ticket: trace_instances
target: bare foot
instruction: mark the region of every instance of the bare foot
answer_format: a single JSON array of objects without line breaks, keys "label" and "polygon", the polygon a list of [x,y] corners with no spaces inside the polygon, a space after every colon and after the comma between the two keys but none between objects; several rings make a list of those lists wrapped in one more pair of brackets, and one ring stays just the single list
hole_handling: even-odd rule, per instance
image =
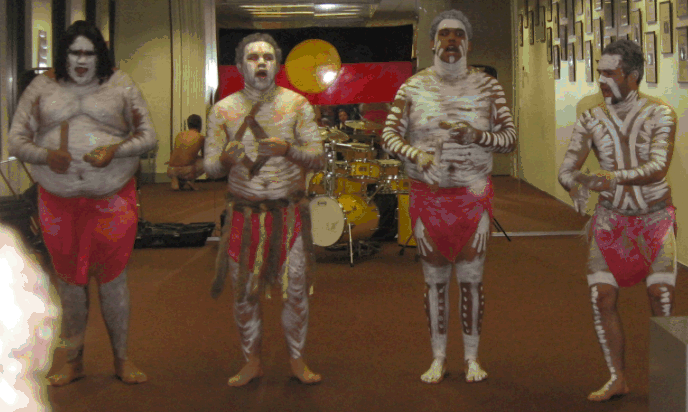
[{"label": "bare foot", "polygon": [[83,372],[83,363],[79,361],[80,362],[68,362],[56,373],[48,377],[51,386],[59,387],[64,386],[74,381],[84,377],[85,375]]},{"label": "bare foot", "polygon": [[171,189],[175,191],[180,190],[179,181],[177,177],[172,177],[171,180]]},{"label": "bare foot", "polygon": [[239,373],[231,377],[228,382],[228,386],[239,387],[247,384],[252,380],[263,376],[263,371],[261,366],[260,361],[249,361],[241,370]]},{"label": "bare foot", "polygon": [[322,375],[312,372],[305,363],[301,357],[297,359],[290,359],[291,368],[293,373],[297,379],[299,379],[301,383],[306,384],[314,384],[320,382],[322,379]]},{"label": "bare foot", "polygon": [[145,373],[143,372],[130,361],[126,360],[117,359],[115,362],[115,368],[116,376],[123,382],[129,384],[145,383],[148,379]]},{"label": "bare foot", "polygon": [[479,382],[487,379],[488,374],[481,366],[477,360],[469,359],[465,361],[465,378],[466,382],[470,383],[475,382]]},{"label": "bare foot", "polygon": [[622,396],[631,392],[625,382],[625,379],[616,375],[612,375],[611,379],[600,389],[590,394],[587,399],[591,401],[598,402],[602,402],[607,401],[613,398]]},{"label": "bare foot", "polygon": [[432,363],[430,368],[421,376],[421,380],[426,383],[435,384],[439,383],[443,380],[445,373],[445,358],[435,358]]}]

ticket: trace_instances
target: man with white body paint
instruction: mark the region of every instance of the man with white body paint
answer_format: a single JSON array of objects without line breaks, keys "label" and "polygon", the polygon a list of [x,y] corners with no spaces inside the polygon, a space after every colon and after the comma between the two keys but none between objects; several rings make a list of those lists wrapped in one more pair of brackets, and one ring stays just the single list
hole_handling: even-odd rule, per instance
[{"label": "man with white body paint", "polygon": [[[242,386],[263,375],[260,355],[262,334],[261,290],[273,283],[281,283],[284,301],[282,320],[293,374],[303,383],[315,383],[321,381],[321,376],[309,370],[303,358],[308,322],[309,267],[312,262],[313,250],[308,203],[305,197],[305,175],[310,170],[319,170],[324,167],[325,159],[312,106],[303,96],[274,84],[283,53],[271,36],[258,33],[245,37],[236,48],[236,64],[244,78],[245,88],[227,97],[215,105],[209,116],[204,165],[207,175],[217,177],[228,174],[229,199],[226,219],[216,265],[217,272],[212,291],[213,298],[221,294],[227,272],[231,275],[234,288],[234,315],[240,334],[242,350],[247,362],[238,374],[229,379],[229,386]],[[259,170],[256,164],[263,165]]]},{"label": "man with white body paint", "polygon": [[516,133],[503,91],[496,79],[466,65],[472,32],[470,22],[460,11],[450,10],[439,14],[433,21],[430,32],[434,53],[434,65],[410,78],[398,91],[383,133],[383,149],[405,161],[405,169],[411,180],[410,211],[420,255],[426,285],[425,302],[431,336],[433,361],[428,371],[420,377],[424,383],[438,383],[444,378],[448,321],[449,282],[454,269],[461,289],[460,315],[463,328],[465,381],[470,382],[483,381],[487,376],[477,358],[484,304],[482,278],[491,218],[493,189],[490,177],[493,152],[511,152],[516,146]]},{"label": "man with white body paint", "polygon": [[129,76],[113,68],[104,39],[95,27],[84,21],[77,21],[68,28],[56,51],[55,70],[36,77],[23,94],[14,117],[9,136],[9,153],[33,165],[32,169],[39,186],[39,214],[44,239],[59,279],[57,284],[63,311],[62,340],[67,352],[67,362],[57,373],[49,378],[52,385],[63,386],[83,376],[83,356],[85,333],[89,309],[88,283],[91,275],[98,280],[102,312],[112,345],[116,375],[125,383],[141,383],[148,379],[127,357],[127,343],[129,320],[129,292],[127,286],[126,266],[132,252],[137,230],[138,216],[134,175],[139,165],[139,156],[155,148],[157,141],[144,98]]},{"label": "man with white body paint", "polygon": [[[611,377],[602,387],[588,396],[590,401],[604,401],[629,392],[625,378],[624,353],[624,336],[617,308],[618,288],[631,286],[645,279],[653,316],[671,316],[676,275],[675,209],[672,204],[671,191],[666,178],[672,156],[676,127],[676,115],[672,108],[659,100],[639,93],[638,88],[644,72],[644,59],[640,46],[630,40],[619,40],[604,48],[598,67],[600,89],[606,101],[584,111],[576,122],[569,146],[559,172],[559,181],[569,192],[576,210],[584,215],[590,189],[599,192],[599,199],[589,229],[588,283],[590,288],[595,328]],[[580,171],[592,148],[602,169],[592,172]]]}]

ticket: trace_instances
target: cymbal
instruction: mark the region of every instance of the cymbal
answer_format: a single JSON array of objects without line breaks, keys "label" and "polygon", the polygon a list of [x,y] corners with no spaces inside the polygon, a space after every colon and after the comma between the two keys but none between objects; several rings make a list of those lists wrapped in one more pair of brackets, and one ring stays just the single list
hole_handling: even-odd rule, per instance
[{"label": "cymbal", "polygon": [[335,142],[341,142],[349,140],[349,136],[345,133],[340,130],[327,127],[319,127],[320,134],[324,140]]},{"label": "cymbal", "polygon": [[378,130],[383,128],[385,126],[365,119],[363,120],[349,120],[345,121],[345,125],[358,130]]}]

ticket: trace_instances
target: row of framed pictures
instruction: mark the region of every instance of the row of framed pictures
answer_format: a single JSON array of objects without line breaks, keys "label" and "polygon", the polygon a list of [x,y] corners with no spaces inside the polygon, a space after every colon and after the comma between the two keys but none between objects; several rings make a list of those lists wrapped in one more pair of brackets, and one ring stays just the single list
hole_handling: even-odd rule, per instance
[{"label": "row of framed pictures", "polygon": [[[569,81],[575,81],[575,60],[585,60],[587,82],[594,81],[593,61],[599,61],[603,47],[616,40],[615,36],[604,36],[605,28],[613,27],[613,0],[601,0],[593,3],[589,0],[562,0],[553,4],[551,0],[545,0],[545,6],[535,4],[536,10],[528,9],[528,0],[525,0],[527,13],[524,21],[524,15],[519,13],[519,45],[524,46],[524,28],[528,28],[530,45],[536,42],[546,42],[548,63],[554,64],[555,78],[560,79],[560,62],[562,58],[569,61]],[[620,25],[630,26],[630,32],[623,36],[638,43],[642,48],[645,43],[644,51],[646,62],[646,82],[657,83],[657,48],[655,31],[642,33],[642,10],[638,9],[628,13],[628,0],[616,0],[621,2]],[[673,54],[672,2],[664,1],[659,4],[660,39],[660,51],[664,54]],[[679,82],[688,82],[688,27],[678,27],[677,31],[678,39]],[[648,24],[657,22],[656,7],[656,0],[646,0],[645,7]],[[577,15],[585,14],[585,21],[575,21],[575,17],[568,19],[566,11],[562,12],[560,6],[571,12],[573,8],[577,8],[580,1],[583,12]],[[677,17],[688,16],[688,0],[677,0]],[[596,10],[604,10],[604,18],[592,18],[592,8]],[[586,32],[593,35],[593,40],[583,41],[584,26]],[[554,27],[546,27],[545,21],[551,21]],[[553,30],[555,40],[559,41],[560,45],[553,45]],[[565,19],[573,24],[560,23]],[[611,19],[612,23],[603,24]],[[569,26],[573,29],[570,33]]]},{"label": "row of framed pictures", "polygon": [[[629,24],[629,19],[631,4],[641,0],[523,0],[526,12],[543,9],[542,18],[549,22],[558,19],[562,21],[574,21],[577,16],[584,16],[584,20],[588,26],[592,23],[592,11],[600,11],[608,25],[607,28],[613,28],[614,18],[615,2],[619,2],[619,24],[622,26]],[[645,0],[645,10],[648,23],[653,23],[657,21],[657,0]],[[680,18],[684,17],[688,17],[688,0],[675,0],[677,8],[676,16]],[[540,24],[540,15],[535,15],[535,25]],[[660,2],[660,9],[662,4],[670,2],[668,1]],[[529,22],[524,22],[527,29]]]}]

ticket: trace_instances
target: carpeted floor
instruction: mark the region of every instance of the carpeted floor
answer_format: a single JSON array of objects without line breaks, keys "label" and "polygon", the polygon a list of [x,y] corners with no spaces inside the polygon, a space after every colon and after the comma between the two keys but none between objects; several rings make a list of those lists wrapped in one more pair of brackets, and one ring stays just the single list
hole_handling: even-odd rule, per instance
[{"label": "carpeted floor", "polygon": [[[487,381],[471,385],[463,382],[461,333],[458,318],[458,288],[452,283],[447,378],[439,385],[422,384],[419,378],[432,361],[423,301],[424,283],[412,248],[400,257],[397,242],[386,242],[379,254],[358,260],[352,269],[345,254],[319,251],[315,294],[311,300],[309,333],[305,356],[311,368],[325,376],[321,385],[305,386],[290,377],[286,348],[280,324],[281,298],[264,301],[263,357],[265,376],[240,389],[227,387],[227,379],[241,368],[243,361],[231,309],[231,289],[215,301],[208,295],[218,243],[195,248],[135,250],[129,268],[132,309],[130,356],[150,377],[149,383],[129,387],[114,378],[111,351],[96,297],[91,299],[91,314],[86,339],[85,366],[87,377],[64,388],[48,388],[54,411],[76,412],[87,411],[395,411],[646,411],[648,407],[648,344],[649,308],[643,285],[622,291],[619,304],[627,339],[627,371],[631,393],[626,397],[604,404],[590,404],[584,397],[607,381],[607,372],[592,325],[592,314],[584,275],[586,245],[579,236],[492,238],[485,271],[486,307],[480,351],[481,361],[490,375]],[[512,178],[496,178],[495,216],[507,231],[581,230],[585,221],[564,204]],[[224,197],[222,182],[201,183],[200,192],[171,192],[165,184],[143,186],[141,203],[144,217],[151,222],[189,222],[218,220]],[[687,271],[680,270],[675,315],[688,314],[688,292],[683,286]],[[65,356],[57,352],[56,364]],[[91,291],[95,297],[98,291],[92,283]]]}]

